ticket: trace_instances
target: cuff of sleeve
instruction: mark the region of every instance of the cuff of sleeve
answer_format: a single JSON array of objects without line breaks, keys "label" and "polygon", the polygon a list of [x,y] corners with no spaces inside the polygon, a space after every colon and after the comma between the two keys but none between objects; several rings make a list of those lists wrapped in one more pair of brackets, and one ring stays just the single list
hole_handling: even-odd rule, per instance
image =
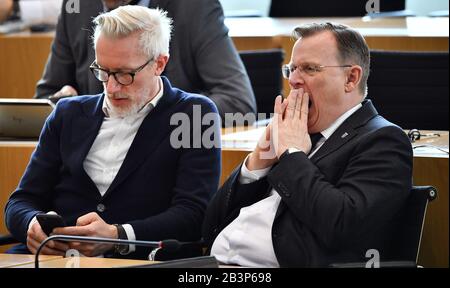
[{"label": "cuff of sleeve", "polygon": [[241,169],[241,173],[239,179],[239,183],[242,184],[249,184],[253,182],[257,181],[268,174],[271,168],[272,167],[263,168],[265,169],[254,170],[250,171],[246,166],[247,158],[248,160],[249,154],[245,159],[244,161]]},{"label": "cuff of sleeve", "polygon": [[[134,230],[130,224],[123,224],[122,226],[124,229],[127,235],[128,240],[136,241],[136,238]],[[136,248],[136,245],[130,244],[129,247],[128,252],[125,254],[129,254],[135,252]]]}]

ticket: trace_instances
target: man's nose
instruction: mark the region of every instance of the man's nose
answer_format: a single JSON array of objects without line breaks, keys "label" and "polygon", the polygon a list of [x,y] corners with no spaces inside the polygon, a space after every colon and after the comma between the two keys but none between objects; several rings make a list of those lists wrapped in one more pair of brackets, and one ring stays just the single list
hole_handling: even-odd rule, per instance
[{"label": "man's nose", "polygon": [[289,81],[289,86],[290,84],[291,88],[296,89],[303,88],[304,84],[305,86],[305,81],[301,72],[300,74],[297,68],[290,74]]},{"label": "man's nose", "polygon": [[112,75],[110,75],[107,82],[105,83],[106,87],[106,90],[108,94],[110,94],[118,92],[121,90],[122,85],[116,81],[115,77]]}]

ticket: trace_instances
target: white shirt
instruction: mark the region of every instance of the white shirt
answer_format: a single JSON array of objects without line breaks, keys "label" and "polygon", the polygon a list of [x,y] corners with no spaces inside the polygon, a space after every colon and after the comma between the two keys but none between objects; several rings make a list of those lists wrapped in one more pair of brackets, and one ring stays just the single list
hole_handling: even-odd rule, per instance
[{"label": "white shirt", "polygon": [[[213,244],[211,252],[220,262],[227,264],[234,264],[247,267],[280,267],[274,251],[271,232],[272,232],[272,227],[281,198],[273,188],[268,197],[247,207],[242,208],[238,217],[220,232]],[[308,157],[311,158],[321,147],[325,142],[339,127],[343,122],[363,105],[358,104],[339,117],[330,127],[321,132],[323,136],[312,150]],[[270,166],[264,169],[250,171],[246,166],[248,155],[241,169],[240,184],[248,184],[258,180],[267,175],[271,168]]]},{"label": "white shirt", "polygon": [[19,3],[21,19],[27,23],[34,24],[41,23],[56,24],[59,15],[61,10],[62,4],[62,0],[20,0]]}]

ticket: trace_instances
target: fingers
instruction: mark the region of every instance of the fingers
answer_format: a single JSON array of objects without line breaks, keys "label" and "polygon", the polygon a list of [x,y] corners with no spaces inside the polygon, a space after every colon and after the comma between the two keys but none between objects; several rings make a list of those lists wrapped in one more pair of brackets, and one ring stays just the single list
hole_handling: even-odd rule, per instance
[{"label": "fingers", "polygon": [[[35,254],[41,244],[47,237],[47,236],[41,229],[40,225],[36,222],[27,233],[27,246],[32,253]],[[49,241],[46,245],[42,250],[42,254],[53,255],[64,255],[66,250],[68,249],[68,245],[63,243],[59,243],[54,241]]]},{"label": "fingers", "polygon": [[301,117],[301,111],[303,103],[304,94],[304,90],[303,89],[299,89],[297,94],[296,97],[294,113],[293,118],[298,119]]},{"label": "fingers", "polygon": [[308,120],[309,106],[309,94],[305,92],[302,98],[301,112],[300,116],[301,124],[305,126],[303,127],[307,127]]},{"label": "fingers", "polygon": [[294,117],[295,112],[295,108],[297,104],[297,100],[299,92],[299,90],[293,89],[290,93],[287,99],[288,100],[288,104],[287,109],[285,115],[286,118],[290,119]]},{"label": "fingers", "polygon": [[283,103],[282,96],[280,95],[276,97],[275,102],[274,109],[274,113],[277,115],[283,114],[282,107],[282,101]]},{"label": "fingers", "polygon": [[78,218],[76,224],[76,226],[85,226],[91,224],[91,223],[101,219],[99,215],[97,214],[98,213],[92,212]]},{"label": "fingers", "polygon": [[[48,247],[49,243],[47,243],[47,245],[41,249],[41,250],[40,254],[47,255],[53,255],[64,256],[66,252]],[[27,240],[27,246],[29,249],[31,253],[36,254],[39,247],[41,243],[31,238]]]},{"label": "fingers", "polygon": [[78,94],[76,90],[71,86],[69,85],[67,85],[53,95],[56,97],[67,96],[72,95],[76,95]]},{"label": "fingers", "polygon": [[97,248],[102,246],[98,244],[86,243],[81,243],[77,242],[70,245],[70,248],[78,251],[83,255],[89,257],[98,255],[98,253],[96,253]]},{"label": "fingers", "polygon": [[55,228],[53,231],[54,234],[68,235],[79,236],[90,236],[92,233],[92,229],[91,231],[90,227],[82,226],[71,226],[69,227],[59,228]]}]

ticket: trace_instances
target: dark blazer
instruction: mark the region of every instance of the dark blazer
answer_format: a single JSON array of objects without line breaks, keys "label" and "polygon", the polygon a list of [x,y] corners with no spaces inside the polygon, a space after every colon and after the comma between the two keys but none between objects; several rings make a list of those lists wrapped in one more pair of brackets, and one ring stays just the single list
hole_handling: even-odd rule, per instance
[{"label": "dark blazer", "polygon": [[[5,210],[7,227],[14,237],[25,244],[29,221],[38,213],[53,210],[62,216],[68,225],[75,225],[77,218],[90,212],[96,212],[109,224],[131,224],[138,240],[178,239],[185,241],[200,240],[201,226],[208,201],[218,187],[221,161],[220,148],[187,148],[173,149],[171,143],[171,132],[179,126],[170,125],[171,116],[176,113],[185,113],[192,121],[193,105],[200,105],[201,114],[214,113],[218,117],[215,105],[208,98],[198,95],[188,94],[171,86],[167,79],[163,78],[164,86],[164,93],[157,105],[146,117],[141,125],[118,173],[105,195],[101,196],[96,186],[84,170],[83,162],[95,139],[104,118],[102,107],[104,95],[75,97],[61,100],[46,122],[37,147],[16,190],[10,197]],[[128,256],[147,258],[149,250],[138,246],[136,253]],[[203,131],[211,129],[220,134],[220,126],[217,121],[217,125],[201,126]],[[192,130],[190,136],[192,142]]]},{"label": "dark blazer", "polygon": [[311,159],[301,152],[288,155],[282,158],[277,165],[273,167],[267,176],[253,183],[242,185],[238,182],[241,167],[237,168],[215,196],[207,210],[203,231],[205,241],[210,248],[218,234],[237,217],[241,208],[252,204],[265,198],[273,187],[282,199],[277,211],[272,230],[272,239],[276,256],[281,267],[310,267],[325,266],[337,262],[364,261],[366,250],[371,249],[379,249],[382,260],[384,246],[389,237],[388,227],[395,214],[407,197],[412,185],[412,148],[406,134],[397,126],[389,122],[379,115],[369,100],[364,102],[362,107],[346,120],[323,145]]},{"label": "dark blazer", "polygon": [[[228,34],[228,30],[224,23],[223,9],[217,0],[150,0],[150,8],[158,7],[169,12],[168,16],[173,19],[174,28],[170,45],[170,58],[164,73],[171,81],[174,86],[188,92],[201,94],[210,98],[217,106],[222,117],[226,113],[240,113],[256,112],[256,104],[249,78]],[[95,52],[92,46],[93,25],[92,20],[103,11],[103,5],[101,0],[80,0],[80,13],[67,13],[65,7],[67,0],[63,0],[63,8],[57,26],[56,33],[42,79],[38,82],[35,97],[40,98],[45,98],[61,89],[65,85],[72,85],[80,95],[91,95],[101,93],[103,89],[101,84],[88,69],[95,58]]]}]

